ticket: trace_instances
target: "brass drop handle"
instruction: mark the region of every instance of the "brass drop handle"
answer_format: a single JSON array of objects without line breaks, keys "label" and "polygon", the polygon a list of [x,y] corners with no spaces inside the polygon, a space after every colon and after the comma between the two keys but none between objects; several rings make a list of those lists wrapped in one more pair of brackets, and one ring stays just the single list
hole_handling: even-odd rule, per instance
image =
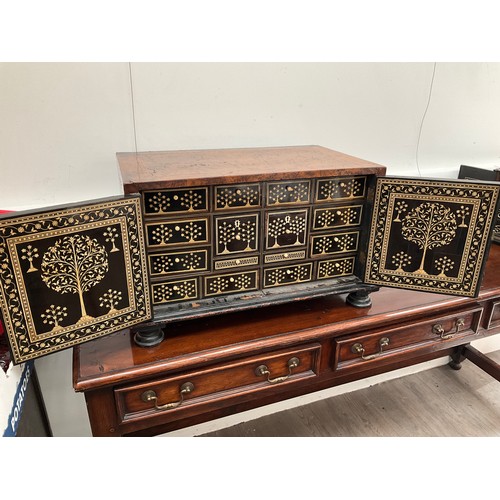
[{"label": "brass drop handle", "polygon": [[383,348],[389,345],[390,339],[386,337],[384,337],[379,340],[379,345],[380,349],[378,353],[367,356],[364,355],[365,351],[364,347],[361,343],[357,343],[353,344],[351,348],[351,352],[355,354],[361,354],[361,359],[368,361],[374,359],[378,356],[382,354]]},{"label": "brass drop handle", "polygon": [[180,385],[180,400],[176,402],[168,403],[162,405],[158,405],[157,398],[155,391],[151,390],[146,391],[141,394],[141,400],[144,402],[154,402],[154,406],[156,410],[165,410],[172,409],[178,407],[183,403],[184,399],[184,395],[191,393],[194,389],[194,385],[189,382]]},{"label": "brass drop handle", "polygon": [[287,375],[279,377],[270,378],[271,373],[266,365],[259,365],[255,370],[255,374],[258,376],[267,376],[267,381],[272,384],[278,383],[282,382],[286,380],[290,377],[292,373],[292,369],[298,367],[300,364],[300,360],[296,357],[292,357],[287,364],[289,371]]},{"label": "brass drop handle", "polygon": [[437,324],[433,325],[432,330],[432,332],[438,335],[440,335],[441,339],[445,339],[444,340],[452,338],[453,335],[459,332],[460,328],[464,326],[465,322],[466,321],[462,318],[458,318],[455,323],[455,331],[453,331],[446,333],[442,325],[441,324]]}]

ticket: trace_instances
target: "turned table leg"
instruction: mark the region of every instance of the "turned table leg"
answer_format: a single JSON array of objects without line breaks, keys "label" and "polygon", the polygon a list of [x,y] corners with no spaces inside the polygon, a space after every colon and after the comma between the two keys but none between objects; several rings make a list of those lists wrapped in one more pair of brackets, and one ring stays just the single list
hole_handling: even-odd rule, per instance
[{"label": "turned table leg", "polygon": [[454,350],[451,355],[450,354],[451,359],[448,364],[452,369],[456,370],[460,370],[462,366],[461,363],[466,359],[464,355],[463,356],[464,346],[459,346],[454,349]]}]

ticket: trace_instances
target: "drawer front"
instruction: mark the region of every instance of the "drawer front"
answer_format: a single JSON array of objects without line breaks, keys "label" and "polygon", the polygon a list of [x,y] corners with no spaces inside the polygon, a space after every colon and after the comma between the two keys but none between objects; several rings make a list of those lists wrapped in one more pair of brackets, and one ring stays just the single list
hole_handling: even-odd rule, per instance
[{"label": "drawer front", "polygon": [[333,228],[353,226],[357,226],[361,224],[363,205],[350,205],[348,206],[343,206],[324,208],[315,209],[313,216],[313,225],[312,229],[315,231],[325,230]]},{"label": "drawer front", "polygon": [[209,255],[209,248],[202,249],[190,250],[179,252],[175,251],[169,252],[164,252],[148,255],[150,274],[153,277],[178,274],[181,273],[208,271],[210,262]]},{"label": "drawer front", "polygon": [[172,214],[191,213],[203,211],[207,211],[209,203],[208,198],[208,188],[204,187],[199,188],[185,189],[169,189],[158,191],[147,191],[143,192],[143,204],[145,216],[159,216],[167,214]]},{"label": "drawer front", "polygon": [[266,224],[266,250],[272,250],[286,247],[303,246],[307,243],[308,209],[301,210],[290,210],[267,213]]},{"label": "drawer front", "polygon": [[492,302],[491,309],[489,316],[487,320],[486,327],[488,330],[498,328],[500,328],[500,299],[499,299]]},{"label": "drawer front", "polygon": [[265,264],[269,264],[294,260],[300,260],[305,259],[306,255],[306,250],[300,250],[298,251],[294,251],[284,252],[272,254],[266,254],[264,260]]},{"label": "drawer front", "polygon": [[268,206],[274,206],[294,204],[306,204],[310,203],[311,181],[307,180],[301,181],[273,182],[267,183],[266,200]]},{"label": "drawer front", "polygon": [[365,196],[366,188],[366,177],[362,176],[357,177],[319,179],[316,188],[316,192],[315,201],[320,202],[345,201],[346,200],[360,199]]},{"label": "drawer front", "polygon": [[326,255],[357,251],[359,240],[359,232],[355,231],[343,232],[340,233],[312,236],[311,241],[311,246],[310,250],[312,258],[325,256]]},{"label": "drawer front", "polygon": [[184,246],[202,243],[209,243],[209,239],[208,218],[195,218],[188,220],[176,220],[157,223],[146,223],[146,233],[147,245],[151,248],[158,248],[174,246]]},{"label": "drawer front", "polygon": [[352,275],[354,271],[355,257],[347,257],[343,258],[331,259],[318,262],[317,275],[317,279],[326,279],[335,277]]},{"label": "drawer front", "polygon": [[223,270],[244,267],[253,266],[257,266],[259,263],[259,256],[252,256],[248,257],[244,257],[218,260],[214,262],[214,270],[218,271]]},{"label": "drawer front", "polygon": [[205,277],[205,295],[207,297],[230,293],[240,293],[257,289],[259,285],[259,274],[257,270],[250,271],[216,275],[208,277]]},{"label": "drawer front", "polygon": [[235,185],[219,186],[215,187],[215,210],[220,210],[241,209],[253,207],[259,207],[261,204],[261,189],[259,184],[246,184],[242,185]]},{"label": "drawer front", "polygon": [[436,316],[435,319],[411,324],[362,335],[353,335],[335,340],[335,350],[334,369],[341,370],[352,368],[359,369],[361,365],[370,365],[405,352],[427,346],[450,343],[457,339],[475,335],[478,330],[483,308],[477,307],[453,314],[442,316]]},{"label": "drawer front", "polygon": [[199,298],[199,286],[197,278],[189,278],[184,280],[176,280],[157,283],[152,283],[151,288],[152,301],[154,305],[184,301],[189,300],[193,300]]},{"label": "drawer front", "polygon": [[217,403],[231,396],[246,392],[265,391],[278,386],[288,386],[303,380],[316,377],[318,373],[321,347],[318,343],[300,348],[284,350],[266,355],[255,356],[180,375],[116,389],[115,394],[118,413],[123,421],[129,421],[134,419],[181,412],[187,410],[194,405]]},{"label": "drawer front", "polygon": [[215,252],[217,256],[222,255],[246,252],[256,252],[259,248],[259,213],[253,214],[241,214],[230,216],[217,216],[215,219]]},{"label": "drawer front", "polygon": [[277,286],[288,285],[311,281],[312,277],[312,263],[307,263],[298,265],[268,268],[264,270],[264,288],[268,288]]}]

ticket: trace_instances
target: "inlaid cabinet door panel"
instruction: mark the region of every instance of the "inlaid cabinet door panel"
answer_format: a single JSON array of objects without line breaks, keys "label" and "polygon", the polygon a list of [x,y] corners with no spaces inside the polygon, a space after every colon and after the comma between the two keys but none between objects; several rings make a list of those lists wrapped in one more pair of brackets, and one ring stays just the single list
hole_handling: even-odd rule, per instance
[{"label": "inlaid cabinet door panel", "polygon": [[20,363],[73,346],[151,319],[150,298],[140,202],[138,196],[122,199],[101,200],[91,203],[4,218],[0,219],[0,303],[15,364]]},{"label": "inlaid cabinet door panel", "polygon": [[462,181],[445,181],[389,178],[378,178],[376,188],[374,209],[368,243],[365,282],[381,285],[467,296],[477,296],[489,242],[493,228],[500,188],[499,184]]}]

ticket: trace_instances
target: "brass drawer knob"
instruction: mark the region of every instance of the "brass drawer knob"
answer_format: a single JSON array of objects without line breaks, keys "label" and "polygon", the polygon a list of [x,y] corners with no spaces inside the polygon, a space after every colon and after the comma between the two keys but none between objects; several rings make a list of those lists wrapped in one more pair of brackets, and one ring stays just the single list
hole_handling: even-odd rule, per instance
[{"label": "brass drawer knob", "polygon": [[176,408],[182,404],[184,400],[184,395],[191,393],[194,389],[194,385],[189,382],[180,385],[180,400],[176,402],[168,403],[162,405],[158,405],[157,395],[156,395],[155,391],[151,390],[146,391],[141,394],[141,400],[144,402],[154,402],[154,406],[156,410],[166,410]]},{"label": "brass drawer knob", "polygon": [[465,320],[462,318],[458,318],[455,323],[455,331],[453,331],[446,333],[442,325],[440,324],[434,324],[431,331],[437,335],[440,335],[440,338],[445,340],[448,339],[452,338],[454,334],[458,333],[465,323]]},{"label": "brass drawer knob", "polygon": [[379,349],[380,349],[378,353],[367,356],[364,355],[365,351],[364,347],[361,343],[357,343],[353,344],[351,348],[351,352],[355,354],[360,354],[362,360],[367,361],[372,360],[383,353],[383,348],[389,345],[390,339],[386,337],[384,337],[379,340]]},{"label": "brass drawer knob", "polygon": [[272,384],[278,383],[282,382],[286,380],[290,377],[292,373],[292,369],[298,367],[300,364],[300,360],[296,357],[292,357],[287,364],[289,371],[287,375],[279,377],[270,378],[271,373],[266,365],[259,365],[255,370],[256,376],[267,376],[267,381]]}]

